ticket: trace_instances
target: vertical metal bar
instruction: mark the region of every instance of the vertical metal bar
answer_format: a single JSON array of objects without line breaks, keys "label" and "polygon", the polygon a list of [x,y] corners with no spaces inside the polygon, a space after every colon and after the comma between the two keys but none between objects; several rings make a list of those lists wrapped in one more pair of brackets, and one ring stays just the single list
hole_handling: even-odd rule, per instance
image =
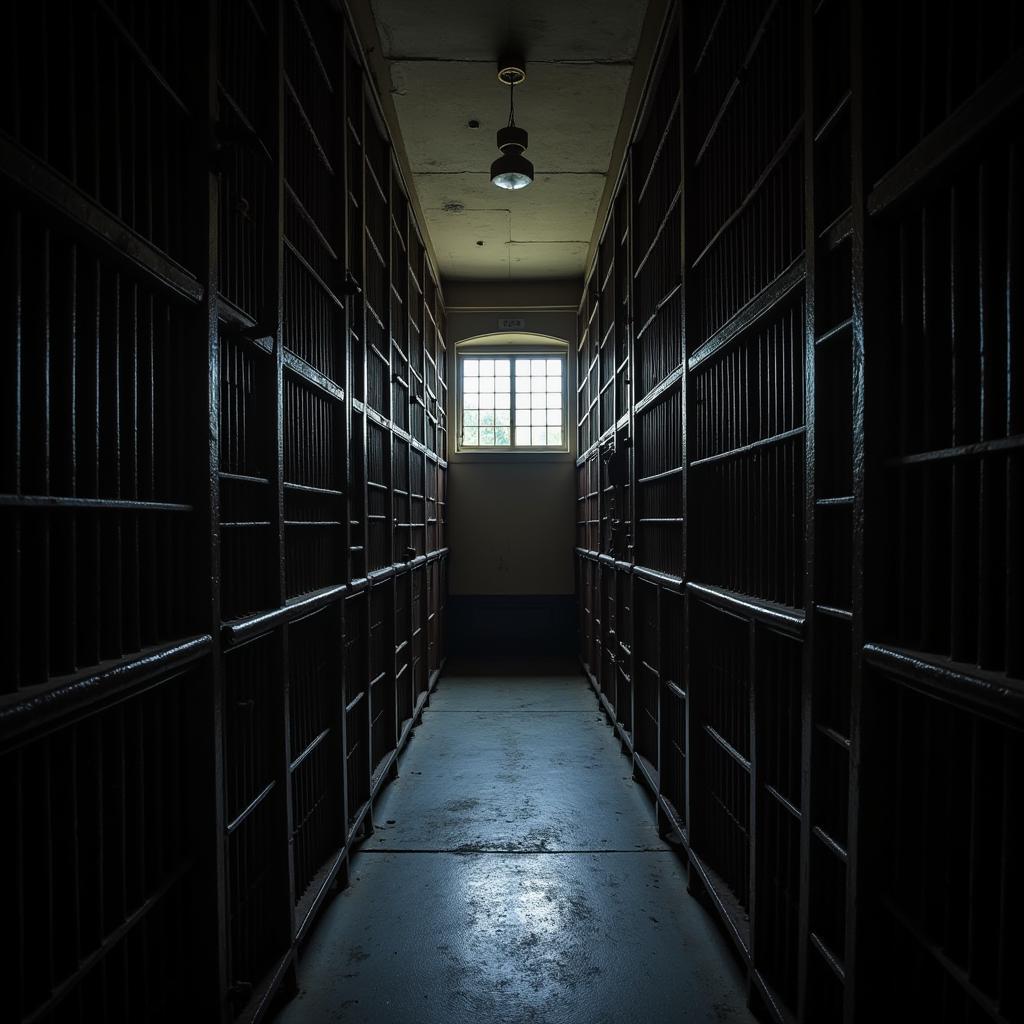
[{"label": "vertical metal bar", "polygon": [[805,630],[801,656],[800,759],[799,905],[797,928],[797,1018],[808,1022],[810,1015],[808,989],[809,985],[811,865],[811,828],[814,775],[814,680],[817,641],[815,603],[816,565],[815,553],[816,477],[815,471],[816,429],[815,407],[816,339],[817,238],[815,156],[814,135],[818,117],[814,85],[815,77],[814,17],[816,0],[802,0],[803,61],[802,76],[804,99],[803,115],[804,203],[804,239],[806,275],[803,324],[804,362],[803,400],[806,431],[803,439],[805,467],[803,562],[804,576],[802,599],[805,616]]},{"label": "vertical metal bar", "polygon": [[868,817],[880,783],[877,750],[873,758],[871,741],[880,721],[876,698],[863,664],[861,652],[866,635],[878,635],[884,608],[881,565],[885,534],[878,528],[884,514],[884,471],[876,467],[880,453],[883,353],[873,352],[878,365],[876,373],[867,342],[872,313],[872,289],[880,283],[865,273],[872,253],[866,214],[866,169],[869,164],[868,137],[865,126],[869,53],[865,33],[865,14],[858,3],[849,4],[849,33],[851,61],[851,237],[853,274],[852,289],[852,462],[854,509],[853,513],[852,616],[848,836],[845,954],[846,977],[850,979],[844,998],[844,1020],[849,1024],[865,1019],[870,1010],[871,956],[875,928],[865,902],[867,894],[878,889],[877,851],[859,838],[870,831]]}]

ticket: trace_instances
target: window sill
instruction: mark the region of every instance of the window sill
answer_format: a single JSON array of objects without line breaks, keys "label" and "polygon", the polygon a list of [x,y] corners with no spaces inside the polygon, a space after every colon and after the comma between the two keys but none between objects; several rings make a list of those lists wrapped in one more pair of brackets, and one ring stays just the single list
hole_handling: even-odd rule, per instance
[{"label": "window sill", "polygon": [[576,457],[573,452],[563,451],[549,451],[545,452],[535,451],[511,451],[493,452],[466,451],[450,453],[449,464],[470,463],[520,463],[575,462]]}]

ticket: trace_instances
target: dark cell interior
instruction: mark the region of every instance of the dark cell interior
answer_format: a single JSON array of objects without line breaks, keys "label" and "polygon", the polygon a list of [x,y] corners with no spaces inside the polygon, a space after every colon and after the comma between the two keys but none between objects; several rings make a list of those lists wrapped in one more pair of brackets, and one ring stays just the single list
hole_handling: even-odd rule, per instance
[{"label": "dark cell interior", "polygon": [[[0,1020],[21,1024],[642,1022],[1023,1023],[1024,811],[1024,51],[1021,7],[963,0],[670,0],[512,5],[394,0],[10,1],[0,16],[0,928]],[[495,189],[487,175],[512,94],[536,173],[522,192]],[[525,66],[517,85],[494,74]]]}]

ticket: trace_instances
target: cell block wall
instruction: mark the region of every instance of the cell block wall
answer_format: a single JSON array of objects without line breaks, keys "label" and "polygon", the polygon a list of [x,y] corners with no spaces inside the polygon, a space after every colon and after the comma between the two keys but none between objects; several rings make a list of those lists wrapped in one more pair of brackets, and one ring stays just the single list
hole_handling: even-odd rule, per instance
[{"label": "cell block wall", "polygon": [[1009,866],[1022,840],[1013,814],[1024,703],[1024,547],[1020,540],[1024,384],[1020,379],[1022,21],[1004,5],[834,0],[699,1],[671,6],[585,284],[577,315],[577,581],[580,657],[602,706],[633,761],[634,777],[654,792],[659,827],[686,853],[692,890],[707,898],[746,967],[752,1003],[770,1020],[851,1023],[894,1011],[952,1021],[1021,1019],[1019,990],[1005,970],[1021,948],[1009,918],[1022,898]]},{"label": "cell block wall", "polygon": [[447,533],[446,325],[443,295],[408,202],[405,184],[349,17],[325,0],[223,0],[211,5],[105,3],[89,9],[18,0],[2,14],[7,73],[0,108],[0,199],[3,323],[0,583],[7,599],[0,640],[0,810],[11,825],[0,845],[0,915],[11,924],[16,981],[7,1000],[16,1021],[254,1020],[289,976],[302,941],[336,883],[347,881],[349,850],[373,828],[374,803],[444,664]]}]

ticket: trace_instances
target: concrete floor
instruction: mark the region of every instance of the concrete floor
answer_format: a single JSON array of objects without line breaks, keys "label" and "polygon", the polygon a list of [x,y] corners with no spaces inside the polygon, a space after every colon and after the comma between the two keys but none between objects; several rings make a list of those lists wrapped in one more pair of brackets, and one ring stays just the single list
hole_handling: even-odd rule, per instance
[{"label": "concrete floor", "polygon": [[277,1023],[464,1024],[539,1022],[546,1024],[658,1024],[754,1020],[744,1005],[743,981],[708,913],[686,893],[685,873],[677,855],[657,836],[652,810],[584,680],[565,666],[560,674],[509,676],[446,673],[375,815],[377,830],[353,860],[353,884],[327,907],[300,962],[299,993],[276,1018]]}]

